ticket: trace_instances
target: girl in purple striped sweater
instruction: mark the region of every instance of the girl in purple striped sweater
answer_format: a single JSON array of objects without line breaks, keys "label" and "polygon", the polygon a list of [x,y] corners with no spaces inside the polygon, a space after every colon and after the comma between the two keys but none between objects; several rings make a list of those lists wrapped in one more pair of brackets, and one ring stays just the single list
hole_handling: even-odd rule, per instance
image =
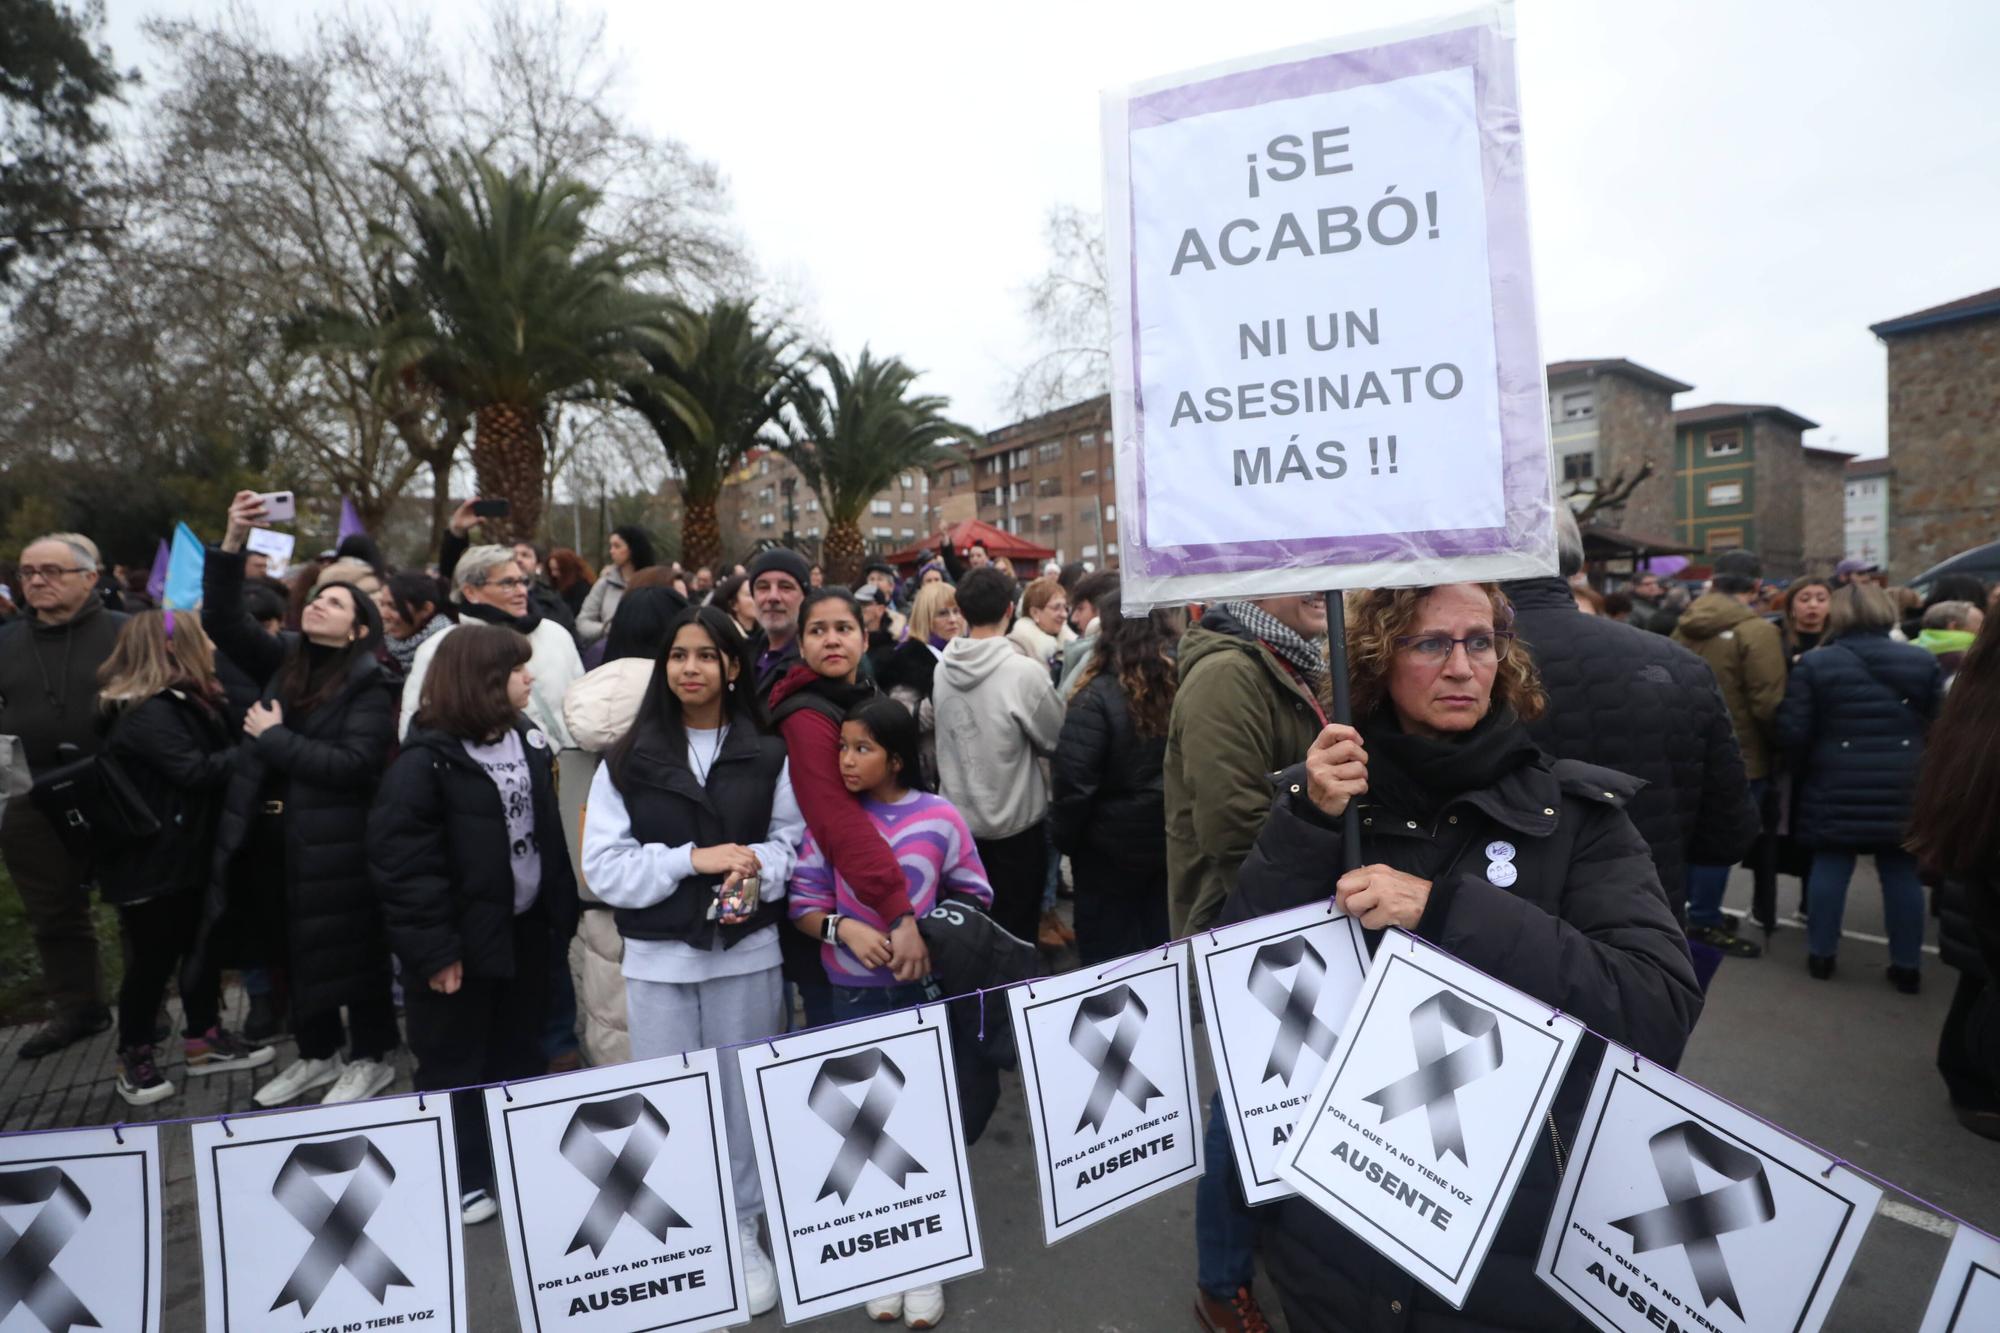
[{"label": "girl in purple striped sweater", "polygon": [[[918,917],[930,911],[944,895],[966,896],[989,908],[993,895],[970,833],[958,811],[944,798],[923,790],[916,721],[902,704],[879,696],[855,706],[842,725],[838,764],[844,784],[888,843],[906,875],[912,907]],[[888,936],[897,922],[880,919],[835,871],[809,832],[796,862],[791,883],[789,913],[797,928],[822,942],[822,957],[835,994],[835,1012],[844,1020],[905,1008],[937,997],[929,983],[927,958],[914,959],[900,970],[892,968]]]}]

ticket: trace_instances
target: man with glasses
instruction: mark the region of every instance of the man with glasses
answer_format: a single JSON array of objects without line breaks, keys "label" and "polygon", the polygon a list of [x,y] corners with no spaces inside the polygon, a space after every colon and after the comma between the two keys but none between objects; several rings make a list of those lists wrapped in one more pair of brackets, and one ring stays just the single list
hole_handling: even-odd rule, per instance
[{"label": "man with glasses", "polygon": [[[469,548],[458,560],[453,573],[453,598],[461,621],[468,618],[515,629],[529,639],[532,652],[529,667],[534,679],[526,717],[545,733],[558,752],[575,746],[563,717],[562,700],[568,686],[585,673],[571,634],[555,621],[543,617],[530,606],[530,579],[523,571],[512,548],[493,544]],[[452,632],[449,628],[427,639],[414,656],[402,695],[400,733],[406,733],[420,705],[424,681],[439,644]]]},{"label": "man with glasses", "polygon": [[[26,612],[0,629],[0,734],[21,737],[30,770],[36,776],[99,749],[96,670],[110,654],[125,616],[106,609],[96,592],[101,562],[95,544],[77,533],[54,533],[35,539],[23,553],[18,574]],[[21,1058],[38,1059],[103,1030],[110,1021],[101,991],[98,945],[89,906],[89,867],[75,859],[31,799],[10,799],[0,820],[0,853],[20,895],[38,951],[51,1010],[49,1021],[20,1047]]]}]

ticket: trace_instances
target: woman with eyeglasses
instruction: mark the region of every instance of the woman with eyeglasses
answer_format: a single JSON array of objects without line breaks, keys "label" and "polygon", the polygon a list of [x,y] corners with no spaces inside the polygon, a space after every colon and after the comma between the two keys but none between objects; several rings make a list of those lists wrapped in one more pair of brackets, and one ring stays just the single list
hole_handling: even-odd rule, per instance
[{"label": "woman with eyeglasses", "polygon": [[[1346,610],[1355,725],[1325,726],[1303,764],[1280,773],[1269,819],[1222,914],[1225,921],[1245,919],[1329,898],[1371,933],[1398,926],[1663,1066],[1675,1065],[1701,1006],[1701,993],[1648,849],[1623,808],[1639,784],[1614,770],[1547,757],[1524,728],[1545,706],[1535,664],[1511,634],[1512,607],[1493,584],[1454,585],[1356,593]],[[1574,1313],[1532,1275],[1537,1247],[1598,1061],[1585,1055],[1574,1060],[1466,1306],[1457,1311],[1330,1217],[1297,1198],[1269,1206],[1264,1255],[1295,1333],[1371,1326],[1383,1309],[1405,1311],[1403,1328],[1582,1328]],[[1360,842],[1351,871],[1342,825],[1349,803],[1359,803]]]}]

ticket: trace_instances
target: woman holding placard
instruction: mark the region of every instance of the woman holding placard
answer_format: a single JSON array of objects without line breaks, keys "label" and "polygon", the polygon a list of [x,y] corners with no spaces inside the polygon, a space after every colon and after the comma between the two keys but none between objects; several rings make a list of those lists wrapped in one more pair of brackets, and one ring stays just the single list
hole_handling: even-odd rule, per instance
[{"label": "woman holding placard", "polygon": [[[1348,602],[1348,642],[1356,726],[1326,726],[1303,764],[1280,775],[1272,812],[1222,917],[1247,919],[1327,897],[1331,868],[1346,864],[1341,816],[1358,801],[1362,834],[1358,863],[1333,883],[1336,904],[1371,931],[1398,926],[1661,1064],[1675,1064],[1702,1003],[1688,955],[1645,843],[1623,810],[1637,783],[1611,770],[1547,757],[1524,730],[1545,705],[1534,663],[1511,634],[1512,607],[1492,584],[1361,592]],[[1580,1060],[1567,1081],[1464,1310],[1457,1312],[1332,1219],[1296,1199],[1271,1206],[1265,1256],[1294,1332],[1378,1326],[1381,1310],[1401,1314],[1395,1328],[1578,1328],[1576,1317],[1531,1272],[1566,1148],[1589,1087],[1591,1068]]]},{"label": "woman holding placard", "polygon": [[[805,824],[792,790],[783,741],[764,730],[752,691],[743,637],[724,610],[690,606],[674,619],[635,724],[610,751],[591,785],[584,832],[583,876],[597,898],[613,907],[621,936],[632,1055],[642,1060],[739,1043],[783,1032],[785,1025],[779,932],[786,888]],[[723,1059],[722,1081],[735,1195],[752,1313],[761,1313],[777,1301],[776,1270],[757,1235],[765,1203],[756,1173],[745,1101],[733,1058]]]}]

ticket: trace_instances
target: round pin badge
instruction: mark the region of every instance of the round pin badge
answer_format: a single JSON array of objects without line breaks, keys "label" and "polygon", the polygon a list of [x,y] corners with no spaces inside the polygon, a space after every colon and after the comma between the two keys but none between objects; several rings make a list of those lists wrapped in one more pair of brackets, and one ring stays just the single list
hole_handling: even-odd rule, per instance
[{"label": "round pin badge", "polygon": [[1503,840],[1497,840],[1487,844],[1486,853],[1490,861],[1501,862],[1510,862],[1516,857],[1516,849],[1512,844]]},{"label": "round pin badge", "polygon": [[537,728],[529,728],[526,737],[528,744],[537,749],[547,749],[549,743],[544,732]]},{"label": "round pin badge", "polygon": [[1486,869],[1486,875],[1490,883],[1503,888],[1512,887],[1518,876],[1517,867],[1510,861],[1496,860],[1489,863]]}]

